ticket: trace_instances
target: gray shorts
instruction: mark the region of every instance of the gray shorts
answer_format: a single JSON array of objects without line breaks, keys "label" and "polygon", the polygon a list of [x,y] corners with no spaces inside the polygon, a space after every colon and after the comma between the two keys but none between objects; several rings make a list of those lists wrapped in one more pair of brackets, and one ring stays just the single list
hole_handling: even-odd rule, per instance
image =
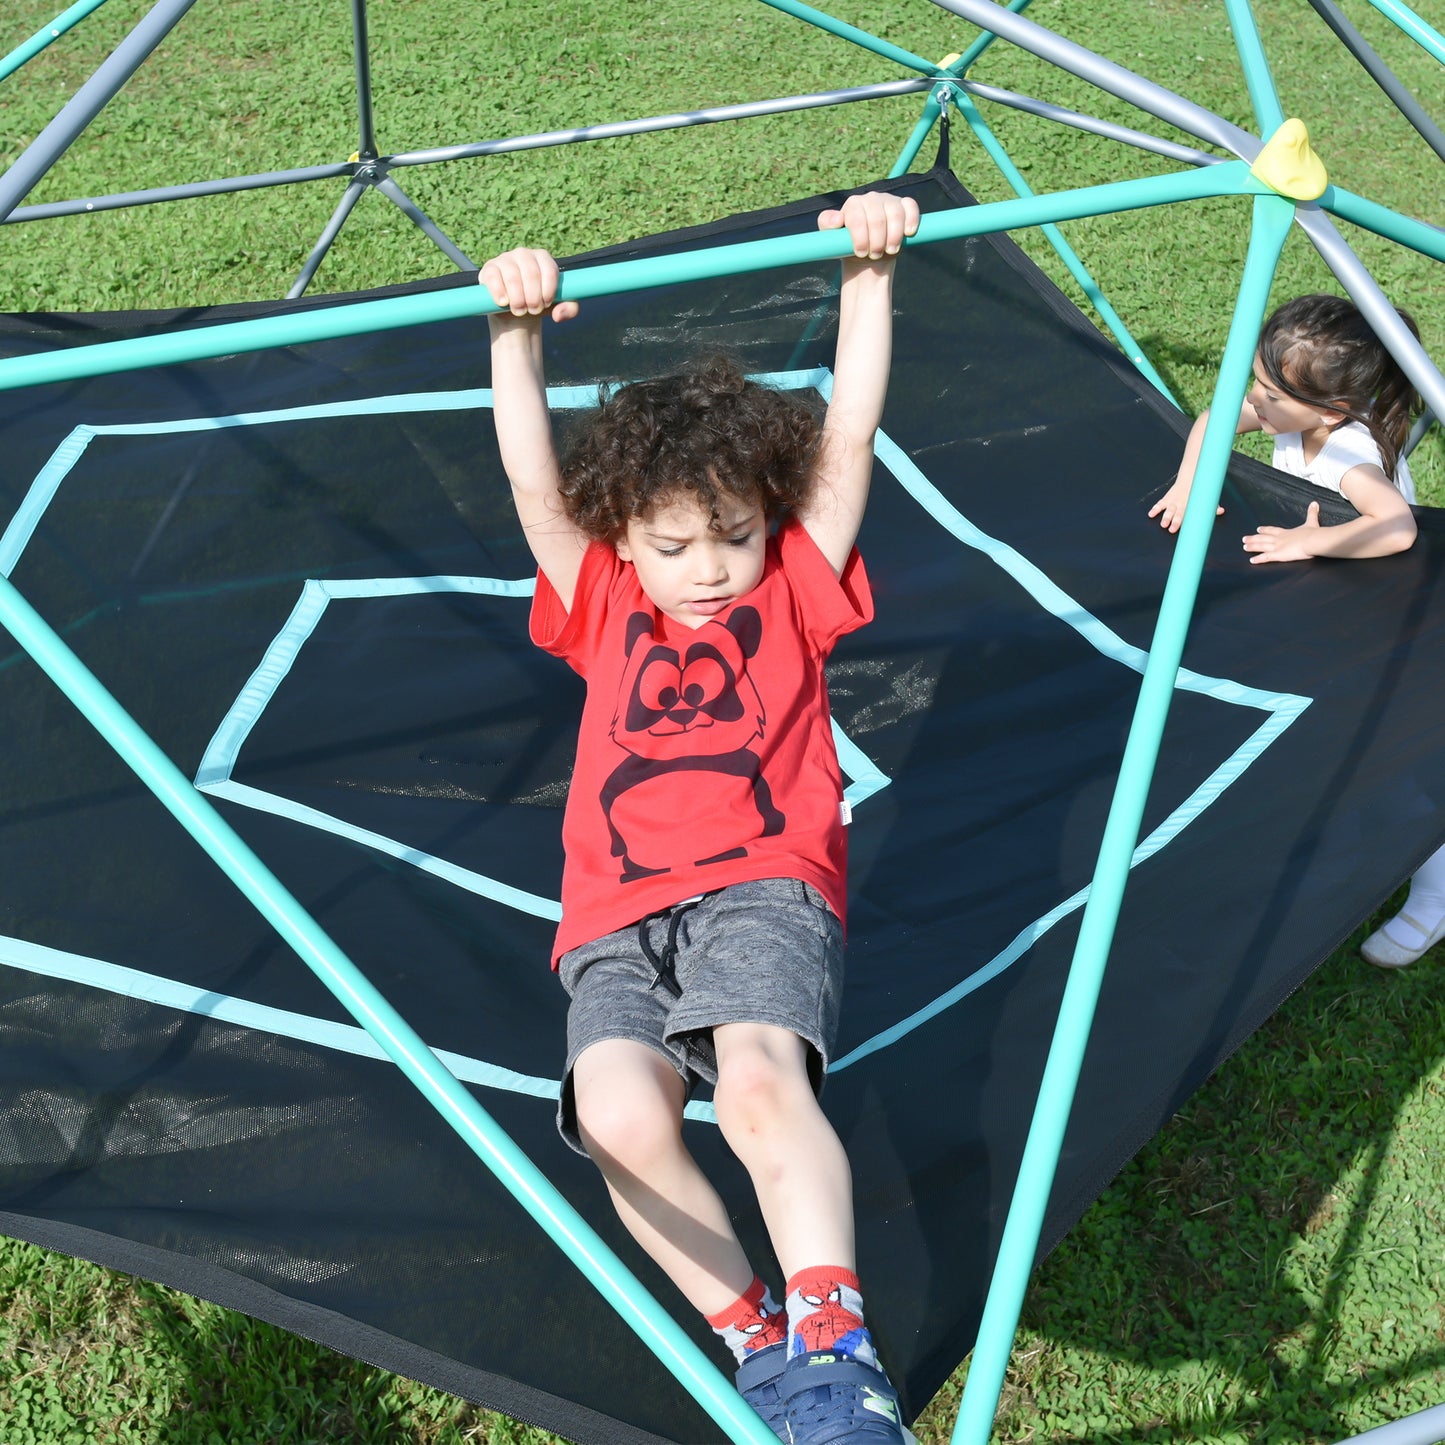
[{"label": "gray shorts", "polygon": [[571,1147],[585,1154],[577,1133],[572,1078],[575,1061],[586,1048],[603,1041],[626,1038],[655,1050],[677,1070],[690,1097],[700,1082],[715,1083],[718,1076],[711,1029],[725,1023],[763,1023],[787,1029],[810,1044],[809,1069],[815,1091],[821,1089],[836,1033],[843,980],[842,924],[816,889],[796,879],[774,878],[733,884],[577,947],[559,959],[559,976],[570,997],[567,1058],[557,1116],[559,1132]]}]

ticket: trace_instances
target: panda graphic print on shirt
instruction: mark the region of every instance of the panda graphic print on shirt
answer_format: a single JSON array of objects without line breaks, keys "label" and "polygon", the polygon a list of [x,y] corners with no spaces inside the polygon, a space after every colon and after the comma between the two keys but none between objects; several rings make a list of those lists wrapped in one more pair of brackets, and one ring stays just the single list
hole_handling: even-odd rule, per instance
[{"label": "panda graphic print on shirt", "polygon": [[562,916],[553,957],[685,899],[744,881],[786,877],[814,887],[841,920],[846,906],[846,843],[840,810],[844,787],[832,735],[824,664],[836,640],[872,619],[872,598],[863,564],[855,550],[838,577],[802,526],[789,521],[768,541],[762,577],[751,591],[697,629],[665,617],[642,591],[633,568],[610,546],[596,541],[586,550],[569,607],[540,574],[531,613],[531,636],[540,647],[565,660],[587,682],[563,824]]},{"label": "panda graphic print on shirt", "polygon": [[[688,839],[700,836],[692,814],[701,809],[717,806],[736,816],[743,793],[757,810],[760,836],[778,835],[787,824],[761,771],[761,759],[752,746],[763,738],[767,714],[745,664],[758,650],[763,626],[756,608],[740,603],[722,624],[711,623],[675,645],[654,636],[654,615],[638,611],[629,616],[625,633],[627,658],[610,735],[627,754],[603,783],[599,796],[623,883],[671,871],[673,858],[704,866],[747,857],[747,846],[739,844],[705,857],[689,857]],[[690,808],[677,816],[678,782],[685,781]],[[663,802],[662,810],[648,804],[654,792]]]}]

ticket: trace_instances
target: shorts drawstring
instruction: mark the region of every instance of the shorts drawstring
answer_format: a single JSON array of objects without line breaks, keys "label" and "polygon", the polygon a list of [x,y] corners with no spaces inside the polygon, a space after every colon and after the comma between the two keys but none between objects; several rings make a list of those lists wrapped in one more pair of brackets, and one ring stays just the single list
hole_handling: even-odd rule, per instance
[{"label": "shorts drawstring", "polygon": [[[656,976],[649,988],[649,992],[660,983],[676,998],[682,998],[682,989],[676,978],[677,939],[682,920],[686,913],[696,906],[700,899],[694,898],[648,915],[639,921],[638,928],[639,945],[645,957],[654,970]],[[667,939],[660,956],[652,947],[649,936],[649,927],[654,921],[668,917]]]}]

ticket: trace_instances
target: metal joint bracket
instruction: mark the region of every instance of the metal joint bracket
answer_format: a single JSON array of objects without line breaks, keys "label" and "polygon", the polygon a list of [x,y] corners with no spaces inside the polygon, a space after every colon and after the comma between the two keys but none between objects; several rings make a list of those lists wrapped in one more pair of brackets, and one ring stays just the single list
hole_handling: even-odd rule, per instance
[{"label": "metal joint bracket", "polygon": [[959,78],[937,79],[930,93],[930,101],[936,105],[942,114],[947,114],[950,103],[957,104],[959,96],[963,94],[962,86]]}]

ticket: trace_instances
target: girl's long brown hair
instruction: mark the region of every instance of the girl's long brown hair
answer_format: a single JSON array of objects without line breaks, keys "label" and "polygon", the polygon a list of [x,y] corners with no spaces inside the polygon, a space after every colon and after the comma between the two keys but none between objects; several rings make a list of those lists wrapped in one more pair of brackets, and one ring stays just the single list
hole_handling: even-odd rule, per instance
[{"label": "girl's long brown hair", "polygon": [[[1367,427],[1380,451],[1383,470],[1391,480],[1408,439],[1411,414],[1420,407],[1420,397],[1406,375],[1355,306],[1346,299],[1322,292],[1299,297],[1278,308],[1265,323],[1257,348],[1261,367],[1272,383],[1288,395],[1312,407],[1339,412]],[[1417,325],[1408,312],[1396,308],[1401,319],[1416,338],[1420,337]]]}]

